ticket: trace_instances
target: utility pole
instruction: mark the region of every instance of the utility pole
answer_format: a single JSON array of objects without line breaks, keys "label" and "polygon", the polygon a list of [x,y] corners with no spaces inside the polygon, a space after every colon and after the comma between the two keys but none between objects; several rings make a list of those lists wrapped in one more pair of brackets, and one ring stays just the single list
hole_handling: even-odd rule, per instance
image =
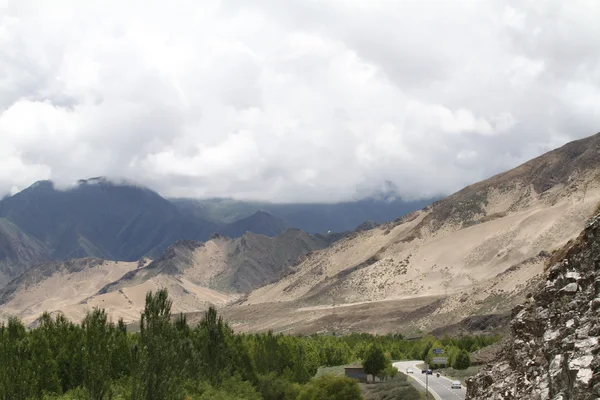
[{"label": "utility pole", "polygon": [[425,363],[426,369],[426,398],[429,398],[428,381],[429,372],[428,374],[429,367],[429,364],[427,362]]}]

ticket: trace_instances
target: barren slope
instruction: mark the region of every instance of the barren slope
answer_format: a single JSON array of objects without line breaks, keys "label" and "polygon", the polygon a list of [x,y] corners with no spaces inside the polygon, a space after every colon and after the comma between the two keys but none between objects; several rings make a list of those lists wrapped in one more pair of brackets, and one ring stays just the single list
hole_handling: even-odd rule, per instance
[{"label": "barren slope", "polygon": [[123,274],[136,268],[139,264],[133,263],[108,261],[91,258],[72,260],[64,262],[50,262],[34,267],[10,282],[0,292],[0,312],[3,317],[10,315],[17,315],[26,322],[30,322],[37,318],[42,312],[47,311],[51,312],[61,310],[66,306],[82,302],[93,293],[97,292],[103,285],[120,278]]},{"label": "barren slope", "polygon": [[326,247],[332,238],[313,236],[291,228],[275,238],[249,233],[236,240],[217,235],[206,243],[191,241],[180,241],[171,246],[155,261],[134,263],[112,262],[95,259],[81,259],[43,264],[33,268],[27,273],[11,281],[0,293],[0,313],[18,315],[28,323],[33,322],[43,311],[60,312],[78,321],[93,307],[103,307],[113,318],[122,317],[127,321],[135,321],[144,305],[146,292],[167,288],[172,299],[174,312],[192,312],[205,309],[210,305],[223,305],[239,298],[241,294],[249,290],[274,281],[292,272],[291,267],[312,251]]},{"label": "barren slope", "polygon": [[568,144],[512,170],[471,186],[423,210],[405,217],[392,224],[384,225],[338,242],[326,249],[313,254],[298,266],[295,273],[277,282],[252,292],[243,304],[228,312],[242,324],[253,324],[244,319],[244,307],[260,308],[261,304],[278,302],[283,314],[297,313],[297,325],[302,325],[302,313],[311,307],[322,309],[329,307],[333,311],[341,304],[353,307],[369,301],[373,309],[384,301],[417,298],[444,299],[426,314],[401,322],[408,329],[431,329],[454,323],[470,315],[506,312],[521,299],[541,275],[547,256],[579,233],[600,200],[600,183],[598,177],[600,169],[600,135]]}]

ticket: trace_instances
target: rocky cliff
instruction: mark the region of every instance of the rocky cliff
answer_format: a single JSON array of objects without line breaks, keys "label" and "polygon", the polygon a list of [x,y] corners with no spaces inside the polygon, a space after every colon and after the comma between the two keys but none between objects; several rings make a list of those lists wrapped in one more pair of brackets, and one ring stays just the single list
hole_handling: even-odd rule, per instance
[{"label": "rocky cliff", "polygon": [[512,311],[511,335],[498,362],[488,366],[479,374],[468,381],[468,399],[475,400],[491,399],[570,400],[600,399],[600,313],[600,213],[589,221],[580,237],[556,254],[550,261],[545,282],[536,292],[529,296],[527,302]]}]

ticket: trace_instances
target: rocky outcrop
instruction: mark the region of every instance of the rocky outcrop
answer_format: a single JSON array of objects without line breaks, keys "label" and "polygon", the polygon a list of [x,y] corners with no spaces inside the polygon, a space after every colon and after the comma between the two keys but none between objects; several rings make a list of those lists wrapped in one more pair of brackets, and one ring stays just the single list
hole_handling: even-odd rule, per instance
[{"label": "rocky outcrop", "polygon": [[476,400],[492,399],[565,400],[588,400],[600,398],[600,313],[600,214],[596,214],[578,239],[561,251],[559,261],[550,265],[545,282],[536,293],[529,296],[526,304],[514,308],[511,326],[511,335],[498,362],[488,366],[476,376],[469,379],[467,399]]}]

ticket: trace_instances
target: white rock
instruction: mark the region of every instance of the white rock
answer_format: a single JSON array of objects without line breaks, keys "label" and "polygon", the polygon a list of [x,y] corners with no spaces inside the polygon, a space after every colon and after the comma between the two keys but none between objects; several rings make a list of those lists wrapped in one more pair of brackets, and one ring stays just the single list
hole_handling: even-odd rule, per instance
[{"label": "white rock", "polygon": [[576,379],[581,382],[585,385],[588,385],[593,375],[593,371],[589,368],[583,368],[578,371]]},{"label": "white rock", "polygon": [[586,323],[578,329],[576,331],[576,336],[579,338],[586,338],[589,336],[589,332],[591,327],[591,324],[590,323]]},{"label": "white rock", "polygon": [[593,356],[591,355],[586,355],[584,356],[579,357],[572,359],[569,363],[569,369],[574,369],[572,370],[588,368],[592,362],[593,360]]},{"label": "white rock", "polygon": [[574,324],[575,323],[574,319],[571,319],[566,322],[566,326],[567,328],[571,328]]},{"label": "white rock", "polygon": [[580,280],[581,279],[581,275],[578,272],[570,271],[566,273],[565,277],[568,279]]},{"label": "white rock", "polygon": [[549,397],[549,393],[550,391],[547,383],[543,382],[544,383],[541,383],[539,388],[540,394],[540,399],[543,400],[547,400],[551,397]]},{"label": "white rock", "polygon": [[589,338],[582,340],[580,340],[575,343],[575,347],[582,350],[590,350],[598,344],[598,338],[596,337],[589,337]]},{"label": "white rock", "polygon": [[576,293],[578,289],[578,284],[573,282],[571,283],[570,283],[561,289],[561,291],[568,293]]},{"label": "white rock", "polygon": [[551,341],[556,339],[559,335],[559,331],[553,331],[547,330],[544,334],[544,340],[547,341]]},{"label": "white rock", "polygon": [[562,369],[563,355],[561,354],[557,354],[553,359],[550,364],[549,368],[549,372],[551,376],[555,377],[555,376],[559,375]]}]

